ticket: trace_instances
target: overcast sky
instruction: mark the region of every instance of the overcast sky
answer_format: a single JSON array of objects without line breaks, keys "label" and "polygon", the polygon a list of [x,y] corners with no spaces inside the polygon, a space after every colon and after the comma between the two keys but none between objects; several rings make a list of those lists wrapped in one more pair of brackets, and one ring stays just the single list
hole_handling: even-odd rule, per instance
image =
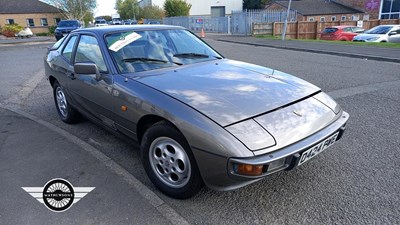
[{"label": "overcast sky", "polygon": [[94,14],[95,16],[99,16],[110,15],[116,13],[116,10],[114,9],[115,5],[115,0],[97,0],[97,4],[98,4],[97,8],[94,10]]}]

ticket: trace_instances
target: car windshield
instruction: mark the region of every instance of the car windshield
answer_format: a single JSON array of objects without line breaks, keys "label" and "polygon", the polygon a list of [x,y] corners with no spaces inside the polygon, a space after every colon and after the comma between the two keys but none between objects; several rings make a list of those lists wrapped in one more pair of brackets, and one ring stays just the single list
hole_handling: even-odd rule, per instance
[{"label": "car windshield", "polygon": [[333,33],[337,31],[339,29],[335,28],[325,28],[323,32],[324,33]]},{"label": "car windshield", "polygon": [[48,48],[51,50],[58,49],[63,42],[67,36],[62,37],[60,40],[58,40],[52,47]]},{"label": "car windshield", "polygon": [[78,22],[76,21],[60,21],[58,25],[58,27],[76,27],[78,26]]},{"label": "car windshield", "polygon": [[195,63],[219,59],[223,57],[189,31],[177,29],[178,30],[163,30],[133,31],[113,33],[106,36],[106,40],[108,48],[116,63],[121,73],[127,73],[144,71]]},{"label": "car windshield", "polygon": [[378,26],[364,32],[364,33],[369,34],[384,34],[388,33],[391,29],[393,27],[389,26]]},{"label": "car windshield", "polygon": [[97,24],[106,24],[106,20],[99,20],[94,22]]}]

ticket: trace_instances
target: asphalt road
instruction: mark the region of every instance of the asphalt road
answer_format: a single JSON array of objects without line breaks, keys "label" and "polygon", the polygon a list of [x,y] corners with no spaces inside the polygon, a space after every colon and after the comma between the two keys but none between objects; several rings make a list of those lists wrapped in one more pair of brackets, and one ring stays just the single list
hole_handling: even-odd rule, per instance
[{"label": "asphalt road", "polygon": [[25,83],[28,79],[43,68],[43,58],[45,49],[47,45],[24,45],[22,46],[4,46],[0,47],[1,76],[0,99],[6,99],[10,97],[12,91],[17,90],[21,88],[21,84]]},{"label": "asphalt road", "polygon": [[[275,174],[262,181],[232,192],[216,192],[206,188],[193,198],[184,201],[168,198],[153,187],[142,168],[138,152],[138,146],[115,137],[103,129],[86,120],[76,125],[66,125],[57,118],[50,87],[44,75],[36,74],[38,85],[22,105],[22,109],[72,133],[97,148],[136,177],[159,196],[189,222],[195,224],[399,224],[400,218],[400,175],[398,171],[400,164],[400,132],[398,128],[400,121],[400,81],[399,64],[276,49],[219,42],[205,39],[226,57],[270,67],[296,75],[315,84],[333,96],[350,115],[346,133],[342,140],[314,159],[292,171]],[[45,49],[42,45],[38,45],[29,50],[29,55],[33,60],[23,67],[11,67],[2,61],[1,65],[16,76],[28,81],[24,74],[32,65],[31,73],[40,70]],[[20,47],[7,53],[9,62],[18,62],[27,52]],[[3,89],[4,79],[11,77],[11,73],[7,78],[3,77],[0,95],[7,96],[22,87],[17,84],[6,83],[8,89]],[[4,57],[1,49],[0,58]],[[124,207],[116,205],[112,207]]]}]

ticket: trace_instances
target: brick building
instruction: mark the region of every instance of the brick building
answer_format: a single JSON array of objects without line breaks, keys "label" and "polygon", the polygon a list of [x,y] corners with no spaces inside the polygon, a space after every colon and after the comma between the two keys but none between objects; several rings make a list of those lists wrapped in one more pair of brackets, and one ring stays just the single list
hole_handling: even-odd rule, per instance
[{"label": "brick building", "polygon": [[[396,19],[400,18],[400,0],[322,0],[325,2],[331,2],[356,9],[357,10],[365,12],[367,19],[375,20],[376,19]],[[316,2],[319,0],[293,0],[292,4],[293,3],[301,1],[311,1]]]},{"label": "brick building", "polygon": [[[329,21],[340,21],[357,20],[368,19],[368,15],[362,10],[353,7],[349,5],[345,5],[331,0],[293,0],[291,4],[291,9],[297,11],[298,15],[297,20],[300,21],[318,21],[322,22]],[[274,2],[266,6],[266,9],[287,10],[289,1],[274,1]]]},{"label": "brick building", "polygon": [[353,7],[357,9],[365,11],[369,16],[369,19],[379,19],[380,9],[381,0],[335,0],[335,1],[344,5]]},{"label": "brick building", "polygon": [[24,27],[29,27],[32,31],[34,33],[48,32],[48,27],[55,25],[61,20],[62,16],[57,8],[40,1],[36,0],[0,0],[0,26],[4,26],[6,24],[16,24],[20,25]]}]

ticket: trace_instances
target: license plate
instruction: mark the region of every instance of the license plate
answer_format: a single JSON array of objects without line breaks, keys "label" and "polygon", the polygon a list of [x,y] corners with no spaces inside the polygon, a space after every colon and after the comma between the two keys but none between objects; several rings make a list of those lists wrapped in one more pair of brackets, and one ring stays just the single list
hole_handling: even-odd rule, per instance
[{"label": "license plate", "polygon": [[332,135],[323,141],[314,146],[303,152],[300,158],[298,165],[299,166],[311,159],[329,147],[334,144],[339,134],[339,132],[336,132],[336,133]]}]

